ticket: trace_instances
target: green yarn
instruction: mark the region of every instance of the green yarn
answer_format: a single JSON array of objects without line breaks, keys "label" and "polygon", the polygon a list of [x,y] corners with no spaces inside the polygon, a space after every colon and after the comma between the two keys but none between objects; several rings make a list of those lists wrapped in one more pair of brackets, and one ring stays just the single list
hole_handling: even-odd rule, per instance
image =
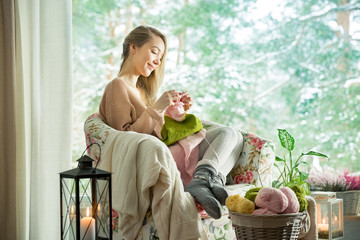
[{"label": "green yarn", "polygon": [[191,114],[186,114],[184,120],[180,122],[177,121],[167,116],[164,117],[165,122],[162,128],[161,132],[163,139],[160,139],[168,146],[189,135],[196,132],[201,131],[203,127],[201,122],[195,115]]},{"label": "green yarn", "polygon": [[258,193],[262,187],[256,187],[258,188],[253,188],[247,191],[245,195],[245,198],[253,202],[255,202],[255,199]]},{"label": "green yarn", "polygon": [[302,212],[307,209],[308,205],[307,201],[306,200],[306,194],[305,189],[300,186],[297,185],[293,185],[295,186],[290,187],[295,193],[298,199],[300,206],[300,210],[298,211]]}]

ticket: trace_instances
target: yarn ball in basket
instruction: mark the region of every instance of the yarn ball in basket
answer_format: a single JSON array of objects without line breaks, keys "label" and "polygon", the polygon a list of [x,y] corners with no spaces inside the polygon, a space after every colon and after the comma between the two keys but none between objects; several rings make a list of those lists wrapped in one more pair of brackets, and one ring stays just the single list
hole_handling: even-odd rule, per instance
[{"label": "yarn ball in basket", "polygon": [[306,194],[305,189],[300,186],[296,185],[292,186],[291,189],[295,192],[296,196],[298,199],[300,207],[299,211],[302,212],[307,209],[308,205],[307,201],[306,200]]},{"label": "yarn ball in basket", "polygon": [[275,213],[268,209],[264,208],[259,208],[253,211],[255,212],[251,213],[254,215],[275,215],[278,213]]},{"label": "yarn ball in basket", "polygon": [[288,207],[282,212],[285,213],[298,213],[300,208],[300,205],[297,197],[295,193],[291,188],[287,187],[280,187],[280,191],[281,191],[285,194],[288,199]]},{"label": "yarn ball in basket", "polygon": [[257,195],[261,188],[262,190],[262,187],[255,187],[257,188],[253,188],[247,191],[245,195],[245,198],[250,200],[250,201],[254,202]]},{"label": "yarn ball in basket", "polygon": [[255,207],[255,204],[251,201],[243,197],[239,194],[234,194],[236,195],[230,195],[226,200],[225,204],[227,208],[231,211],[237,212],[240,213],[250,214],[254,211]]},{"label": "yarn ball in basket", "polygon": [[282,213],[288,206],[288,199],[284,193],[278,189],[274,188],[262,188],[258,193],[258,194],[255,199],[255,203],[258,207],[270,210],[271,212],[278,213]]}]

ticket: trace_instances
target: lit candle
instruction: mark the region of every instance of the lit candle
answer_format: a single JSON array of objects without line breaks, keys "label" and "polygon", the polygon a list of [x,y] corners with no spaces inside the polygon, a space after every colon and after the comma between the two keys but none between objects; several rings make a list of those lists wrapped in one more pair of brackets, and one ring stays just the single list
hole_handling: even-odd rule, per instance
[{"label": "lit candle", "polygon": [[98,206],[97,213],[98,218],[100,218],[102,213],[101,212],[101,206],[99,202]]},{"label": "lit candle", "polygon": [[334,224],[338,224],[338,220],[337,216],[334,216],[332,223]]},{"label": "lit candle", "polygon": [[338,217],[335,215],[333,218],[332,222],[332,226],[333,230],[339,230],[339,224]]},{"label": "lit candle", "polygon": [[71,220],[75,218],[75,212],[74,205],[72,205],[71,208],[70,214],[70,218]]},{"label": "lit candle", "polygon": [[95,219],[89,216],[89,208],[87,208],[87,217],[82,218],[80,222],[80,227],[81,239],[84,240],[95,240]]},{"label": "lit candle", "polygon": [[329,225],[327,224],[325,224],[325,219],[323,219],[323,223],[322,224],[318,224],[318,230],[321,231],[328,232],[329,228]]}]

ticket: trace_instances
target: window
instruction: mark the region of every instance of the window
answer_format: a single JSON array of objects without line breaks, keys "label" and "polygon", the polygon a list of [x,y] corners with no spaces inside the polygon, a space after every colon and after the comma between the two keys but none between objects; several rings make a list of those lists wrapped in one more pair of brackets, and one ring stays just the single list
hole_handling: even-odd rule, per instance
[{"label": "window", "polygon": [[296,140],[295,152],[300,153],[312,149],[330,155],[331,161],[322,161],[321,165],[344,168],[360,172],[360,18],[358,2],[344,0],[298,1],[284,0],[239,1],[229,0],[218,1],[198,0],[172,1],[157,0],[137,1],[110,0],[106,1],[73,0],[74,90],[74,160],[80,155],[84,148],[83,124],[88,115],[98,111],[98,106],[104,87],[117,73],[121,59],[121,45],[124,37],[135,25],[146,24],[155,26],[168,36],[169,46],[165,77],[163,89],[189,90],[195,101],[192,112],[202,119],[207,119],[251,132],[272,140],[278,147],[277,128],[286,128]]}]

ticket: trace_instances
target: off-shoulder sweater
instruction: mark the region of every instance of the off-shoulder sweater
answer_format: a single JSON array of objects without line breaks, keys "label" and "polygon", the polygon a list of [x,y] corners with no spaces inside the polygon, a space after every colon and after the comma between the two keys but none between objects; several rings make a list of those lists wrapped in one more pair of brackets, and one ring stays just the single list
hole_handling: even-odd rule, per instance
[{"label": "off-shoulder sweater", "polygon": [[144,102],[142,101],[138,91],[133,87],[127,84],[123,79],[115,78],[106,86],[99,108],[99,112],[104,122],[114,129],[122,131],[134,131],[140,133],[144,133],[153,135],[161,139],[161,129],[164,122],[163,114],[156,111],[150,106],[146,106]]}]

